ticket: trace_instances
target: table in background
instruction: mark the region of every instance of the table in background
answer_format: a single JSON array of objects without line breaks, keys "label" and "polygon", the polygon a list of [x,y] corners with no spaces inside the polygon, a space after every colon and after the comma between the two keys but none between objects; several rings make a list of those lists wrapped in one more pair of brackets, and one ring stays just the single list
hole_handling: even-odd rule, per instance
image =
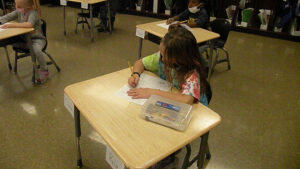
[{"label": "table in background", "polygon": [[[91,31],[90,29],[91,35],[91,41],[94,42],[94,30],[93,13],[93,5],[99,3],[103,2],[107,2],[108,10],[109,26],[110,34],[111,32],[111,24],[110,7],[109,0],[67,0],[67,2],[71,2],[84,3],[88,4],[89,14],[90,12]],[[66,5],[63,5],[63,11],[64,27],[64,35],[66,35],[66,24],[65,26],[66,18],[65,13],[66,13],[65,11]]]},{"label": "table in background", "polygon": [[[157,24],[166,23],[166,19],[162,21],[158,21],[144,24],[140,24],[136,26],[137,30],[137,35],[140,39],[139,38],[138,58],[138,59],[141,58],[142,45],[143,39],[147,39],[155,43],[159,44],[160,40],[164,37],[168,30],[164,28],[157,25]],[[210,50],[209,55],[209,67],[208,80],[210,79],[211,73],[212,64],[213,48],[213,42],[212,40],[220,37],[220,35],[216,33],[200,28],[192,28],[192,32],[196,39],[198,45],[199,44],[204,42],[208,42]]]}]

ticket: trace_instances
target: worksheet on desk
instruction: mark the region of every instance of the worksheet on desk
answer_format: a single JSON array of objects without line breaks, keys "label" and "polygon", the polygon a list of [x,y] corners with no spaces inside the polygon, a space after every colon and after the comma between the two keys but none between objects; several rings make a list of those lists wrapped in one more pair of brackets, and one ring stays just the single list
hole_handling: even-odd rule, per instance
[{"label": "worksheet on desk", "polygon": [[[159,26],[168,30],[170,25],[175,24],[179,23],[178,22],[177,20],[176,22],[174,22],[168,25],[166,23],[162,23],[156,25]],[[190,31],[193,32],[192,28],[190,27],[186,24],[180,24],[181,26]]]},{"label": "worksheet on desk", "polygon": [[[164,91],[169,91],[170,87],[169,83],[167,81],[160,79],[160,78],[145,74],[141,74],[138,85],[136,88],[147,88],[158,89]],[[142,105],[148,100],[146,99],[133,99],[126,93],[133,87],[130,87],[128,83],[121,88],[117,91],[116,90],[115,95],[122,98],[127,100],[127,101]]]}]

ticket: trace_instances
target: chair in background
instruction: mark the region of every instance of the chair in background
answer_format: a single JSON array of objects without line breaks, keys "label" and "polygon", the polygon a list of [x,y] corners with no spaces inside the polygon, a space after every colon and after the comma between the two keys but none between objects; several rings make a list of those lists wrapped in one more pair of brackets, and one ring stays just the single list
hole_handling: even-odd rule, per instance
[{"label": "chair in background", "polygon": [[[17,65],[18,59],[19,59],[30,56],[30,50],[27,48],[21,48],[13,45],[13,49],[15,52],[15,57],[14,72],[17,73]],[[43,52],[48,56],[51,61],[46,63],[48,64],[46,65],[49,65],[54,64],[58,72],[60,72],[60,68],[59,67],[51,56],[46,51],[47,45],[47,41],[46,39],[46,44],[44,48],[43,47]],[[41,24],[43,33],[46,38],[47,38],[46,33],[46,22],[43,20],[41,20],[42,23]]]},{"label": "chair in background", "polygon": [[[81,12],[77,14],[76,24],[75,33],[77,33],[79,23],[80,24],[82,25],[82,29],[84,29],[84,25],[87,24],[89,30],[90,30],[90,26],[88,20],[89,17],[90,19],[90,14],[89,10],[87,10],[81,9]],[[98,17],[99,15],[99,9],[96,7],[94,7],[93,10],[93,18],[100,18]]]},{"label": "chair in background", "polygon": [[[216,57],[212,67],[212,73],[217,63],[218,64],[223,62],[227,62],[227,65],[229,71],[231,68],[228,51],[224,48],[226,42],[230,31],[231,27],[230,23],[225,19],[216,19],[210,23],[211,28],[213,32],[220,34],[220,38],[214,40],[214,50],[216,53]],[[221,49],[226,54],[226,58],[224,59],[220,59],[219,61],[219,54],[218,49]]]}]

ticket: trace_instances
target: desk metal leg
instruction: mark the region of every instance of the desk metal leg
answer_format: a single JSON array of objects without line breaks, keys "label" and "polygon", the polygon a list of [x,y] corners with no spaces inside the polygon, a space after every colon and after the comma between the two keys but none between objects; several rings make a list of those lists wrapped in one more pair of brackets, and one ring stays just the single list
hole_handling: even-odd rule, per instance
[{"label": "desk metal leg", "polygon": [[201,169],[202,168],[204,163],[204,158],[206,154],[206,158],[209,159],[211,155],[210,154],[208,147],[208,140],[209,132],[208,132],[202,136],[201,137],[200,149],[199,150],[198,159],[197,163],[198,169]]},{"label": "desk metal leg", "polygon": [[65,21],[66,23],[66,19],[65,8],[67,7],[63,6],[63,20],[64,24],[63,22],[64,26],[64,34],[66,37],[66,24]]},{"label": "desk metal leg", "polygon": [[36,57],[33,51],[33,49],[32,42],[30,37],[30,33],[29,32],[26,36],[27,41],[27,45],[29,49],[32,60],[33,68],[32,82],[35,83],[39,84],[40,82],[39,78],[39,74],[36,62]]},{"label": "desk metal leg", "polygon": [[74,106],[74,113],[75,129],[76,138],[77,150],[77,167],[80,168],[82,167],[82,159],[81,154],[80,141],[81,133],[80,118],[80,111],[76,108],[78,107]]},{"label": "desk metal leg", "polygon": [[93,5],[90,5],[90,9],[89,7],[90,11],[90,15],[91,23],[91,31],[90,29],[91,33],[91,42],[94,42],[94,30],[93,15]]},{"label": "desk metal leg", "polygon": [[141,58],[142,46],[143,42],[143,38],[139,38],[139,44],[138,51],[138,55],[137,59],[140,59]]},{"label": "desk metal leg", "polygon": [[197,163],[198,169],[202,169],[204,162],[204,158],[206,154],[206,159],[210,159],[211,155],[209,151],[207,140],[208,142],[208,139],[209,131],[202,136],[201,137],[201,141],[199,151],[196,157],[195,157],[190,161],[191,152],[191,148],[190,144],[186,145],[187,152],[182,165],[182,169],[186,169],[192,165],[193,165],[193,163],[197,161]]},{"label": "desk metal leg", "polygon": [[8,63],[9,70],[12,70],[12,68],[9,56],[7,48],[7,46],[4,46],[4,48],[6,55]]},{"label": "desk metal leg", "polygon": [[108,21],[109,25],[109,31],[111,35],[112,33],[112,24],[111,17],[110,4],[110,0],[107,1],[107,7],[108,5],[107,9],[108,7],[108,13],[109,23]]},{"label": "desk metal leg", "polygon": [[209,41],[209,46],[210,50],[209,55],[209,71],[208,76],[208,80],[209,82],[212,74],[212,70],[213,64],[212,66],[213,62],[212,64],[213,60],[213,40]]}]

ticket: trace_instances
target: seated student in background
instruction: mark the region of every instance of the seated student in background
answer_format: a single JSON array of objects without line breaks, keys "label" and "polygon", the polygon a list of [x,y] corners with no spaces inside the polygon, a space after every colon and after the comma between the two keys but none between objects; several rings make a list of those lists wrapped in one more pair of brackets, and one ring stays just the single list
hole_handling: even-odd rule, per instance
[{"label": "seated student in background", "polygon": [[[42,32],[41,23],[41,21],[39,15],[37,11],[33,9],[33,0],[15,0],[15,4],[16,10],[4,16],[0,17],[0,23],[5,25],[0,25],[0,28],[4,29],[9,28],[34,28],[34,30],[31,34],[30,37],[32,41],[32,43],[33,51],[37,59],[38,63],[40,66],[39,74],[40,76],[39,78],[41,83],[47,82],[46,81],[49,74],[44,54],[42,50],[46,44],[46,39]],[[22,45],[26,43],[26,39],[25,36],[21,35],[21,36],[11,38],[3,40],[0,41],[0,47],[17,43],[23,47],[27,48],[27,45]],[[10,21],[16,20],[17,18],[18,23],[15,23],[5,24]]]},{"label": "seated student in background", "polygon": [[167,20],[167,24],[170,24],[176,21],[183,21],[187,20],[187,25],[191,27],[198,27],[206,29],[208,29],[209,23],[209,16],[207,13],[207,12],[204,7],[205,3],[205,1],[203,0],[189,0],[188,5],[188,9],[187,9],[178,15],[170,18]]},{"label": "seated student in background", "polygon": [[192,33],[179,25],[171,25],[168,32],[161,41],[159,48],[159,52],[136,61],[133,68],[134,73],[129,77],[128,82],[130,86],[135,87],[139,82],[140,74],[145,70],[157,73],[159,77],[168,81],[173,86],[180,90],[180,93],[172,93],[154,89],[144,88],[134,88],[128,91],[128,95],[135,99],[149,98],[153,94],[168,98],[174,100],[189,104],[200,102],[205,105],[208,105],[207,98],[205,94],[206,86],[206,73],[204,72],[203,65],[195,38]]},{"label": "seated student in background", "polygon": [[[99,5],[95,7],[99,9],[96,10],[99,10],[101,23],[99,28],[98,29],[99,32],[104,32],[109,30],[108,19],[108,12],[107,3],[104,4],[99,4]],[[110,9],[111,25],[112,31],[114,28],[115,16],[117,11],[119,7],[119,0],[110,0]]]}]

